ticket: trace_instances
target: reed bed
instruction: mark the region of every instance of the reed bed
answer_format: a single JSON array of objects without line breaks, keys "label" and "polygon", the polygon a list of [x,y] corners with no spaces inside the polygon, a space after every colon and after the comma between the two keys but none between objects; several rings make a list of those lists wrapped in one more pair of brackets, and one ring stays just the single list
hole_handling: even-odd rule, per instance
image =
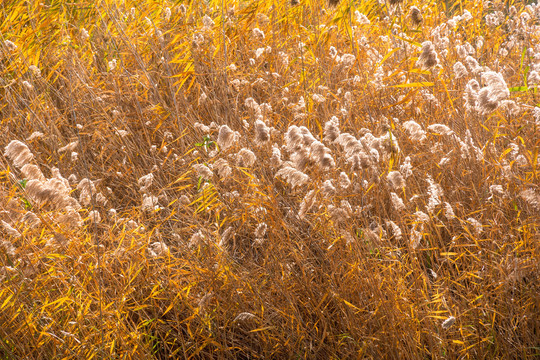
[{"label": "reed bed", "polygon": [[537,105],[540,64],[540,6],[509,1],[424,2],[420,1],[226,0],[190,1],[125,0],[35,1],[6,0],[0,6],[0,311],[0,359],[341,359],[531,359],[540,357],[540,109]]}]

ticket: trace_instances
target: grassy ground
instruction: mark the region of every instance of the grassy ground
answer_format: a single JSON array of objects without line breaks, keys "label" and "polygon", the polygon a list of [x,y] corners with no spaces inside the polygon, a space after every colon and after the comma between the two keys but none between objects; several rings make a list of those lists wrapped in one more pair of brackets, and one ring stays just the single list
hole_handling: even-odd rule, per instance
[{"label": "grassy ground", "polygon": [[7,1],[0,4],[0,149],[0,359],[141,359],[145,358],[280,359],[382,358],[397,359],[526,359],[540,356],[540,192],[539,185],[540,114],[536,84],[540,83],[539,7],[497,2],[461,1],[446,9],[444,3],[408,1],[344,1],[331,5],[322,0],[206,1]]}]

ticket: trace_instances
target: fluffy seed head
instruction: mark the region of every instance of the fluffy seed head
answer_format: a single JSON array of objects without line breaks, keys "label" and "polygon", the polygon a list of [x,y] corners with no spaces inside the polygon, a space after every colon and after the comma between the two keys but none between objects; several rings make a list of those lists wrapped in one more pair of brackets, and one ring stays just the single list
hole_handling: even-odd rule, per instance
[{"label": "fluffy seed head", "polygon": [[482,115],[486,115],[496,110],[499,104],[499,102],[494,98],[490,96],[490,89],[486,87],[481,89],[478,93],[478,97],[477,97],[475,109]]},{"label": "fluffy seed head", "polygon": [[433,44],[431,41],[426,41],[422,43],[422,48],[421,53],[416,64],[423,69],[429,69],[433,67],[439,63],[438,57]]},{"label": "fluffy seed head", "polygon": [[17,230],[11,226],[11,225],[6,222],[2,220],[0,222],[3,227],[5,231],[9,236],[17,238],[22,236],[21,235],[18,230]]},{"label": "fluffy seed head", "polygon": [[253,31],[253,35],[257,38],[261,40],[263,40],[265,39],[265,35],[263,31],[262,31],[258,28],[254,28]]},{"label": "fluffy seed head", "polygon": [[417,26],[418,25],[423,21],[423,17],[420,10],[415,6],[411,6],[410,10],[409,15],[413,24]]},{"label": "fluffy seed head", "polygon": [[298,148],[302,147],[303,139],[303,137],[300,130],[296,125],[293,125],[288,128],[287,134],[286,132],[285,137],[285,141],[287,149],[289,152],[293,152],[297,150]]},{"label": "fluffy seed head", "polygon": [[233,322],[245,322],[256,318],[257,317],[253,314],[248,312],[243,312],[239,314],[234,318]]},{"label": "fluffy seed head", "polygon": [[30,211],[29,211],[23,216],[22,220],[28,224],[32,228],[40,225],[41,223],[41,221],[39,217],[34,213]]},{"label": "fluffy seed head", "polygon": [[52,179],[45,182],[35,179],[31,179],[26,184],[25,190],[31,200],[41,204],[49,202],[53,208],[60,209],[69,205],[73,208],[79,208],[80,206],[75,200],[69,196],[69,189],[66,190],[63,184],[58,179]]},{"label": "fluffy seed head", "polygon": [[347,68],[353,66],[356,60],[356,58],[354,55],[350,54],[344,54],[341,58],[341,65]]},{"label": "fluffy seed head", "polygon": [[424,226],[423,222],[421,225],[415,224],[411,230],[410,244],[413,249],[415,249],[419,246],[422,239],[423,237]]},{"label": "fluffy seed head", "polygon": [[212,26],[216,23],[207,15],[205,15],[202,20],[203,22],[203,26],[207,28],[213,27]]},{"label": "fluffy seed head", "polygon": [[20,170],[26,179],[33,179],[37,180],[44,181],[46,180],[44,176],[39,167],[33,164],[25,164]]},{"label": "fluffy seed head", "polygon": [[391,232],[393,236],[396,240],[401,240],[402,238],[402,232],[400,228],[395,222],[391,221],[386,221],[385,223],[387,227]]},{"label": "fluffy seed head", "polygon": [[231,175],[232,171],[232,170],[228,163],[225,159],[217,159],[213,165],[213,169],[217,171],[217,172],[221,179],[227,178]]},{"label": "fluffy seed head", "polygon": [[195,164],[192,166],[195,171],[196,171],[197,175],[197,176],[202,177],[206,180],[208,180],[212,179],[213,175],[212,169],[211,171],[207,166],[203,164]]},{"label": "fluffy seed head", "polygon": [[313,206],[314,206],[316,198],[316,194],[315,190],[310,190],[306,195],[302,201],[300,205],[299,213],[298,214],[300,219],[304,219],[306,214],[310,211]]},{"label": "fluffy seed head", "polygon": [[441,202],[440,198],[443,194],[442,188],[439,184],[435,183],[431,177],[432,176],[428,176],[427,179],[428,185],[429,183],[428,190],[429,199],[428,202],[427,209],[429,213],[433,213],[436,207],[441,204]]},{"label": "fluffy seed head", "polygon": [[163,16],[164,16],[165,21],[169,21],[171,16],[171,11],[170,7],[166,7],[164,10]]},{"label": "fluffy seed head", "polygon": [[456,79],[459,79],[468,76],[469,72],[468,74],[467,68],[459,61],[454,64],[453,69],[455,76]]},{"label": "fluffy seed head", "polygon": [[392,171],[387,175],[387,179],[389,183],[393,188],[397,190],[402,189],[405,185],[405,181],[403,177],[399,171]]},{"label": "fluffy seed head", "polygon": [[4,46],[8,49],[9,52],[13,52],[17,50],[17,45],[13,43],[13,42],[9,40],[5,40],[4,42]]},{"label": "fluffy seed head", "polygon": [[404,161],[402,165],[400,167],[400,171],[404,178],[406,179],[410,176],[412,175],[412,170],[413,168],[411,162],[411,158],[408,156],[407,156]]},{"label": "fluffy seed head", "polygon": [[59,148],[58,151],[60,153],[65,152],[69,152],[74,151],[77,147],[79,143],[78,141],[75,141],[68,144],[63,147]]},{"label": "fluffy seed head", "polygon": [[471,217],[466,220],[471,224],[474,233],[476,236],[480,236],[483,231],[483,228],[481,223],[477,220]]},{"label": "fluffy seed head", "polygon": [[328,212],[330,216],[335,223],[340,224],[345,222],[350,219],[350,213],[345,209],[341,207],[337,207],[329,204],[328,208]]},{"label": "fluffy seed head", "polygon": [[447,329],[448,329],[454,324],[456,319],[452,316],[451,316],[445,320],[442,324],[442,328],[446,330]]},{"label": "fluffy seed head", "polygon": [[117,65],[117,61],[116,59],[112,59],[112,60],[108,62],[108,70],[110,71],[114,71],[116,69]]},{"label": "fluffy seed head", "polygon": [[341,172],[339,176],[339,187],[343,189],[348,189],[351,184],[351,182],[348,176],[345,172]]},{"label": "fluffy seed head", "polygon": [[100,223],[101,221],[101,217],[98,211],[97,210],[93,210],[89,212],[88,222],[89,221],[91,223]]},{"label": "fluffy seed head", "polygon": [[198,246],[204,243],[206,239],[206,237],[201,230],[192,235],[189,241],[189,246],[192,247]]},{"label": "fluffy seed head", "polygon": [[25,140],[29,141],[39,138],[41,138],[44,134],[42,132],[36,131],[34,132]]},{"label": "fluffy seed head", "polygon": [[486,115],[494,111],[499,105],[500,101],[506,99],[510,94],[506,83],[501,74],[493,71],[487,71],[482,74],[481,81],[487,85],[478,92],[478,97],[476,101],[476,108],[481,115]]},{"label": "fluffy seed head", "polygon": [[390,195],[391,201],[394,208],[399,211],[403,211],[407,209],[406,208],[403,201],[395,192],[391,192]]},{"label": "fluffy seed head", "polygon": [[88,31],[84,28],[82,28],[80,32],[80,36],[82,41],[84,42],[84,41],[88,40],[89,36],[90,38]]},{"label": "fluffy seed head", "polygon": [[358,24],[363,25],[369,25],[370,23],[370,21],[365,14],[361,13],[357,10],[354,15],[355,15],[355,19]]},{"label": "fluffy seed head", "polygon": [[336,189],[332,183],[332,180],[327,180],[323,182],[322,187],[322,192],[325,197],[329,197],[335,194],[336,193]]},{"label": "fluffy seed head", "polygon": [[149,212],[156,210],[157,210],[158,206],[158,197],[145,194],[143,196],[142,206],[141,207],[142,211]]},{"label": "fluffy seed head", "polygon": [[403,122],[403,127],[406,129],[409,134],[410,138],[414,141],[419,142],[423,142],[426,138],[425,132],[419,124],[412,120],[411,120],[404,123]]},{"label": "fluffy seed head", "polygon": [[148,173],[150,174],[145,175],[138,179],[138,184],[140,187],[139,191],[142,193],[146,193],[151,185],[152,185],[154,179],[154,175],[152,173]]},{"label": "fluffy seed head", "polygon": [[324,132],[324,141],[328,142],[332,142],[336,140],[336,138],[340,135],[339,124],[339,119],[335,116],[333,116],[330,120],[325,123]]},{"label": "fluffy seed head", "polygon": [[234,232],[234,228],[231,226],[230,226],[221,234],[219,243],[218,243],[220,247],[225,247],[228,243],[230,239],[234,237],[235,233]]},{"label": "fluffy seed head", "polygon": [[260,146],[265,144],[265,143],[269,141],[270,137],[270,130],[263,121],[259,120],[257,120],[256,119],[254,128],[255,134],[255,143]]},{"label": "fluffy seed head", "polygon": [[267,229],[268,228],[267,224],[263,222],[258,225],[254,232],[255,237],[258,238],[262,238],[266,235]]},{"label": "fluffy seed head", "polygon": [[252,167],[255,162],[257,158],[255,154],[250,150],[246,148],[242,148],[237,154],[237,162],[238,166],[243,167]]},{"label": "fluffy seed head", "polygon": [[10,159],[14,164],[17,168],[21,168],[33,159],[33,155],[27,146],[23,143],[17,140],[12,140],[5,148],[4,155]]},{"label": "fluffy seed head", "polygon": [[520,197],[521,197],[530,205],[538,210],[540,210],[540,194],[537,193],[534,189],[530,188],[525,190],[524,190],[519,193]]},{"label": "fluffy seed head", "polygon": [[540,75],[537,71],[533,70],[528,73],[528,84],[531,85],[539,85],[540,83]]},{"label": "fluffy seed head", "polygon": [[86,178],[83,178],[79,183],[77,187],[80,193],[79,202],[85,206],[86,206],[90,205],[92,198],[96,193],[96,189],[94,183],[90,180]]},{"label": "fluffy seed head", "polygon": [[475,108],[476,102],[478,98],[478,91],[480,90],[480,86],[478,82],[474,79],[471,79],[467,84],[465,88],[464,95],[463,97],[465,101],[465,107],[470,111]]},{"label": "fluffy seed head", "polygon": [[65,212],[57,217],[56,220],[59,223],[67,226],[71,228],[77,228],[82,226],[83,225],[83,221],[80,215],[76,210],[71,207],[66,207]]},{"label": "fluffy seed head", "polygon": [[272,155],[270,159],[270,164],[273,168],[277,168],[281,166],[283,162],[282,161],[281,156],[281,152],[277,144],[273,144],[272,149]]},{"label": "fluffy seed head", "polygon": [[490,199],[497,195],[502,196],[503,196],[506,194],[504,189],[502,185],[500,185],[494,184],[489,187],[490,195],[491,193]]},{"label": "fluffy seed head", "polygon": [[223,150],[228,150],[226,149],[233,145],[235,137],[235,135],[234,131],[230,129],[227,125],[222,125],[220,128],[217,141],[218,146]]},{"label": "fluffy seed head", "polygon": [[310,155],[311,159],[315,161],[321,168],[327,170],[335,166],[335,162],[331,155],[330,156],[331,151],[320,142],[319,141],[315,141],[311,143],[310,150]]},{"label": "fluffy seed head", "polygon": [[345,152],[345,157],[350,157],[361,152],[365,152],[363,146],[355,137],[348,133],[342,133],[333,141],[342,147]]},{"label": "fluffy seed head", "polygon": [[469,55],[464,59],[464,61],[465,65],[469,71],[475,74],[481,71],[482,71],[482,67],[481,67],[476,59]]},{"label": "fluffy seed head", "polygon": [[34,89],[34,87],[30,82],[25,80],[26,81],[22,81],[22,85],[28,90],[30,91]]},{"label": "fluffy seed head", "polygon": [[294,188],[300,186],[304,184],[309,180],[309,176],[298,170],[290,166],[285,166],[276,173],[276,177],[280,177],[284,179]]},{"label": "fluffy seed head", "polygon": [[454,134],[454,131],[452,130],[447,126],[443,124],[432,124],[427,127],[428,130],[434,133],[435,133],[448,136]]},{"label": "fluffy seed head", "polygon": [[147,249],[150,256],[151,257],[155,258],[159,257],[164,256],[169,252],[169,249],[167,245],[163,242],[158,241],[151,243]]}]

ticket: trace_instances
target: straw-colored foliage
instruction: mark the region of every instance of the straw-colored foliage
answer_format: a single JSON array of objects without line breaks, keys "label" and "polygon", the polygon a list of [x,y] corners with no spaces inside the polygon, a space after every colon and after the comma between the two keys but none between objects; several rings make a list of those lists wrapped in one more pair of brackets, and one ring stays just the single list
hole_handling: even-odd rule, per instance
[{"label": "straw-colored foliage", "polygon": [[409,1],[237,0],[179,1],[129,0],[25,1],[6,0],[0,4],[0,359],[163,359],[167,358],[234,359],[343,359],[347,358],[434,359],[526,359],[540,356],[540,156],[540,111],[537,86],[540,82],[540,7],[519,2],[482,1],[436,2]]}]

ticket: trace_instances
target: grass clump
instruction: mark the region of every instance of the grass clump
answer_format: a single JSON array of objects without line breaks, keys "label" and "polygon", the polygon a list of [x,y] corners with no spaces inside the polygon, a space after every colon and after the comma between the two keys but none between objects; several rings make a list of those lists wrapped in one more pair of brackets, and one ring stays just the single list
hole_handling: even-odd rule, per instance
[{"label": "grass clump", "polygon": [[539,81],[538,6],[496,1],[447,3],[306,0],[300,1],[85,1],[6,1],[1,4],[0,47],[1,120],[0,193],[0,357],[8,359],[105,358],[396,358],[534,358],[540,356],[540,268],[539,109],[536,98]]}]

